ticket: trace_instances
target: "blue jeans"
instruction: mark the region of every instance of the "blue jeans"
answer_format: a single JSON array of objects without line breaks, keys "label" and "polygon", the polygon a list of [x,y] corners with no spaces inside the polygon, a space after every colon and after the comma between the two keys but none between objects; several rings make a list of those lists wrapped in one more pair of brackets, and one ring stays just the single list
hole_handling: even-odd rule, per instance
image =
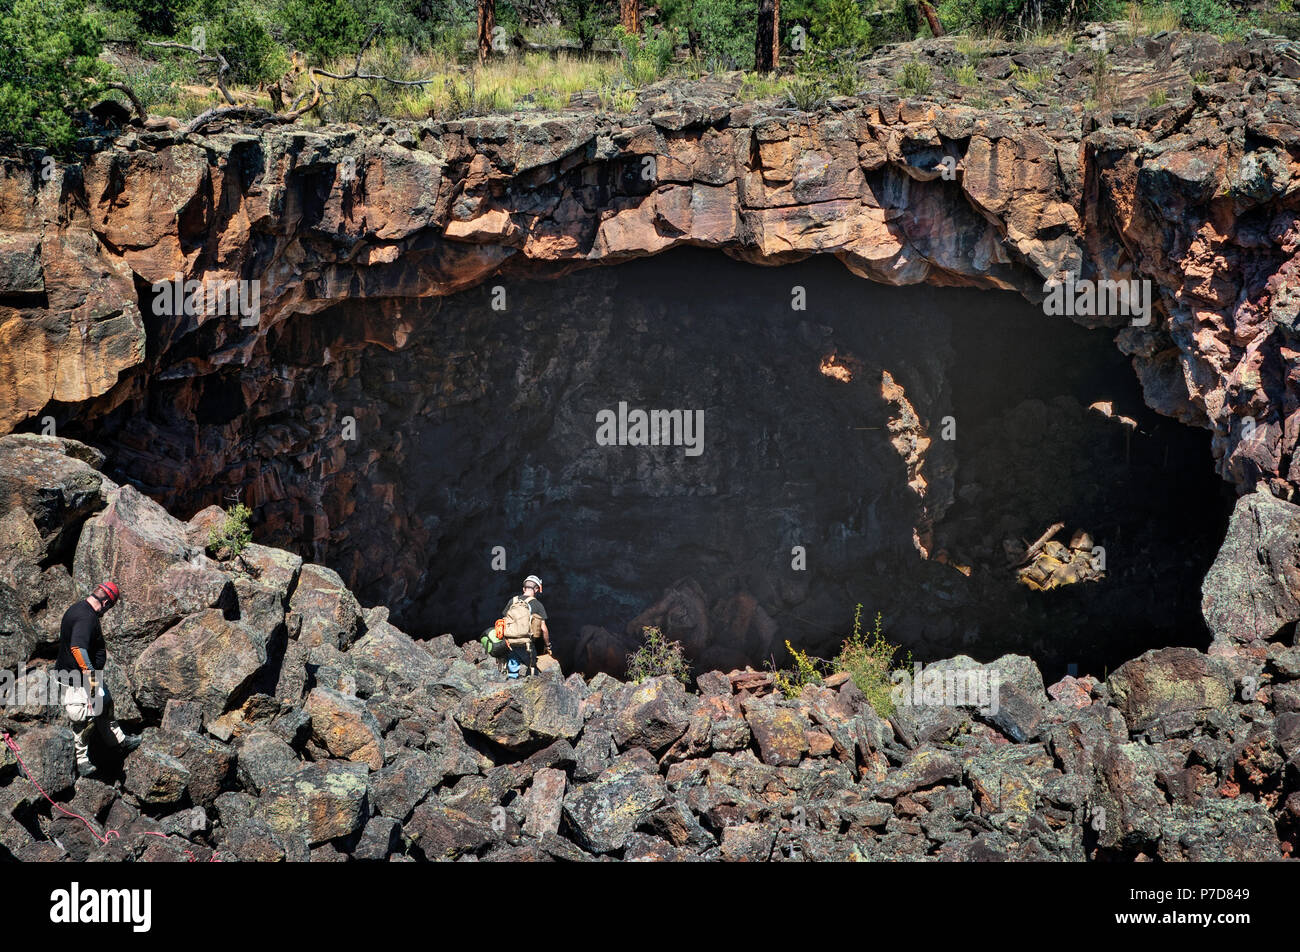
[{"label": "blue jeans", "polygon": [[518,664],[520,669],[519,676],[523,677],[530,676],[536,673],[536,658],[534,642],[530,638],[527,643],[511,647],[506,659],[507,665],[511,659]]}]

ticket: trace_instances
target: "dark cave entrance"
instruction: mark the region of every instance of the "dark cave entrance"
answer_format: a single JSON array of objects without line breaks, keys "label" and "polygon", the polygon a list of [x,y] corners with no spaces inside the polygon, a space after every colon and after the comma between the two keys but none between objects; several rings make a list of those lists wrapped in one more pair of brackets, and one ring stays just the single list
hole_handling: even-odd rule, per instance
[{"label": "dark cave entrance", "polygon": [[[1153,646],[1209,644],[1199,609],[1199,586],[1223,536],[1234,496],[1210,466],[1209,435],[1147,411],[1134,373],[1107,333],[1050,318],[1012,293],[874,285],[826,259],[764,269],[701,250],[685,250],[550,280],[505,278],[442,300],[348,301],[273,329],[264,365],[190,379],[154,379],[142,405],[121,408],[99,423],[90,439],[109,453],[115,478],[137,480],[183,517],[246,486],[259,541],[291,548],[338,569],[366,604],[389,604],[396,622],[417,637],[450,630],[466,640],[491,623],[526,573],[542,575],[555,643],[565,665],[606,666],[631,644],[630,623],[669,588],[682,583],[655,618],[695,648],[697,670],[784,659],[783,640],[829,655],[849,630],[855,604],[884,616],[886,635],[924,661],[963,652],[984,661],[1010,651],[1032,655],[1052,680],[1074,668],[1098,676]],[[1105,550],[1106,578],[1039,593],[1017,584],[1003,548],[1005,539],[1032,540],[1057,521],[1088,532]],[[703,414],[703,448],[599,444],[597,414],[620,408]],[[142,478],[140,460],[113,450],[148,422],[180,444],[223,449],[225,461],[181,460],[185,475],[162,487]],[[918,497],[890,426],[911,409],[931,442],[921,465],[927,496]],[[235,420],[229,414],[252,380],[262,391]],[[493,310],[493,286],[505,287],[506,310]],[[906,399],[881,388],[886,372]],[[946,417],[955,425],[955,440],[941,438]],[[350,416],[358,438],[339,438]],[[1109,401],[1111,418],[1088,406]]]}]

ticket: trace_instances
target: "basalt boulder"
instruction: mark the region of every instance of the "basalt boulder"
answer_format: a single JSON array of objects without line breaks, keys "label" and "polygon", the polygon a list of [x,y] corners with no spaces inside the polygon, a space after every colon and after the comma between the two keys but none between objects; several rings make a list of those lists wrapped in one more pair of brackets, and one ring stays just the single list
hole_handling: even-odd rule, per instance
[{"label": "basalt boulder", "polygon": [[497,841],[498,835],[489,822],[445,806],[423,803],[415,809],[411,817],[403,826],[403,831],[416,853],[428,861],[453,860],[468,854],[475,854]]},{"label": "basalt boulder", "polygon": [[526,678],[505,687],[463,700],[456,709],[455,721],[467,731],[481,736],[510,750],[529,752],[559,739],[575,740],[583,726],[579,695],[565,684],[538,678]]},{"label": "basalt boulder", "polygon": [[625,847],[633,833],[665,800],[667,792],[663,779],[656,774],[631,766],[616,766],[608,769],[592,782],[577,788],[564,797],[563,814],[579,844],[593,853],[611,853]]},{"label": "basalt boulder", "polygon": [[72,574],[80,590],[89,593],[100,581],[112,579],[123,593],[119,602],[101,621],[107,647],[119,663],[131,666],[161,633],[190,615],[231,603],[234,597],[232,579],[201,551],[185,541],[184,524],[170,516],[162,507],[129,485],[110,491],[104,510],[87,520],[77,544]]},{"label": "basalt boulder", "polygon": [[1107,683],[1117,706],[1123,714],[1131,732],[1137,733],[1147,730],[1163,719],[1183,712],[1202,718],[1210,712],[1225,708],[1233,699],[1234,687],[1231,671],[1224,662],[1189,648],[1168,648],[1148,652],[1122,666],[1111,675]]},{"label": "basalt boulder", "polygon": [[[52,796],[60,796],[72,790],[76,780],[76,764],[73,733],[65,725],[33,727],[16,733],[12,741],[19,749],[19,753],[12,755],[6,745],[7,760],[17,769],[21,757],[21,773]],[[18,769],[10,771],[16,778]]]},{"label": "basalt boulder", "polygon": [[230,621],[219,610],[209,609],[190,615],[149,645],[139,656],[132,671],[136,700],[146,709],[161,711],[168,701],[177,699],[197,702],[208,719],[218,719],[249,685],[267,660],[266,637],[237,622]]},{"label": "basalt boulder", "polygon": [[396,756],[392,762],[373,775],[370,781],[371,798],[375,808],[379,812],[400,822],[405,822],[415,807],[425,800],[444,779],[435,759],[423,751],[403,751]]},{"label": "basalt boulder", "polygon": [[283,739],[269,730],[255,730],[247,733],[240,739],[237,751],[237,768],[239,780],[243,787],[255,795],[274,782],[297,771],[301,765],[297,752]]},{"label": "basalt boulder", "polygon": [[386,622],[371,627],[349,650],[348,655],[360,669],[375,675],[377,689],[392,691],[409,691],[432,684],[447,671],[447,661],[435,658],[424,646]]},{"label": "basalt boulder", "polygon": [[1236,503],[1224,542],[1202,586],[1202,613],[1216,641],[1247,643],[1275,638],[1282,628],[1300,619],[1300,506],[1278,499],[1263,488],[1240,498]]},{"label": "basalt boulder", "polygon": [[282,836],[300,836],[313,846],[355,833],[363,828],[367,804],[367,767],[363,764],[332,760],[322,764],[308,764],[294,774],[268,784],[257,801],[254,816]]},{"label": "basalt boulder", "polygon": [[163,747],[153,743],[146,743],[127,757],[124,767],[126,777],[125,788],[137,797],[140,803],[153,810],[162,810],[179,805],[191,780],[191,773],[179,759],[173,756]]},{"label": "basalt boulder", "polygon": [[304,701],[304,710],[311,719],[312,737],[334,756],[365,765],[372,770],[379,770],[384,764],[384,744],[378,722],[362,701],[325,687],[316,687]]},{"label": "basalt boulder", "polygon": [[653,678],[622,692],[612,722],[613,739],[620,748],[641,747],[651,751],[660,751],[676,741],[685,731],[690,720],[691,700],[680,682],[667,676]]},{"label": "basalt boulder", "polygon": [[308,563],[301,568],[289,608],[300,616],[302,621],[298,638],[305,646],[328,645],[341,649],[348,647],[357,637],[362,620],[360,605],[336,572],[324,566]]}]

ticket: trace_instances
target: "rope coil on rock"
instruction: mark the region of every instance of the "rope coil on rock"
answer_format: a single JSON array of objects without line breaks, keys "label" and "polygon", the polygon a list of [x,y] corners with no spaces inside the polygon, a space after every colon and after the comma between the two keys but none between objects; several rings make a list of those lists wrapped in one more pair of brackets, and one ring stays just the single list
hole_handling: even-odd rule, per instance
[{"label": "rope coil on rock", "polygon": [[[22,757],[20,749],[16,742],[7,731],[1,735],[5,743],[13,752],[20,766],[27,778],[44,798],[59,812],[71,818],[81,821],[94,838],[103,845],[107,845],[111,840],[121,838],[119,830],[106,829],[103,836],[96,832],[91,822],[87,818],[65,808],[51,797],[34,778]],[[153,831],[143,831],[136,835],[156,836],[167,840],[170,834]],[[183,850],[189,858],[188,862],[196,862],[193,850]],[[214,851],[209,862],[219,862],[217,852]]]}]

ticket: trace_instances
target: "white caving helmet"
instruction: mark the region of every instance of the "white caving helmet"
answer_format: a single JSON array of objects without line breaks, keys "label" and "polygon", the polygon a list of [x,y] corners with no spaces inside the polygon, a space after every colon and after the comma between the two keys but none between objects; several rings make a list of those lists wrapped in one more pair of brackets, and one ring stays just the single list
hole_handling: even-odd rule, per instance
[{"label": "white caving helmet", "polygon": [[542,591],[543,587],[541,579],[535,575],[530,575],[523,581],[526,586],[530,582],[535,584],[539,593]]}]

